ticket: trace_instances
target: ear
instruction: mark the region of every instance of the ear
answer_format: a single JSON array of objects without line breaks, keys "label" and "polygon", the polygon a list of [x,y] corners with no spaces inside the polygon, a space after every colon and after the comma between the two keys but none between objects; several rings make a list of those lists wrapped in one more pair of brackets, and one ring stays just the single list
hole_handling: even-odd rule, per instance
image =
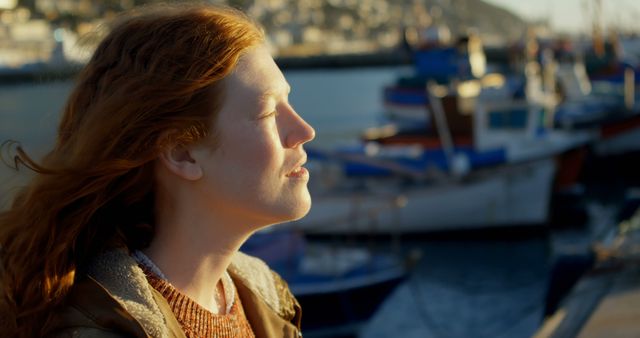
[{"label": "ear", "polygon": [[159,162],[170,172],[184,179],[192,181],[200,179],[203,175],[203,170],[197,161],[192,157],[191,150],[189,147],[179,144],[170,144],[163,148],[159,155]]}]

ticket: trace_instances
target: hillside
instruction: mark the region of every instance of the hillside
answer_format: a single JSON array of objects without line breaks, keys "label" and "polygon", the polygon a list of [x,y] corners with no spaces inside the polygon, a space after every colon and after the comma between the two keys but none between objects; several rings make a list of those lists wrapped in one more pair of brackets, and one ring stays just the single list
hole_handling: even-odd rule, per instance
[{"label": "hillside", "polygon": [[425,2],[429,7],[438,6],[442,7],[443,21],[455,32],[463,32],[468,28],[476,28],[481,35],[486,38],[500,38],[510,41],[520,38],[525,32],[527,24],[524,20],[507,10],[493,5],[480,0],[426,0]]},{"label": "hillside", "polygon": [[[312,51],[314,47],[320,51],[336,51],[345,50],[358,51],[360,47],[367,50],[388,49],[395,47],[401,42],[403,29],[408,28],[423,29],[431,25],[447,26],[455,36],[460,33],[465,33],[472,27],[487,41],[496,44],[504,43],[521,37],[526,28],[526,23],[511,12],[480,0],[208,0],[214,3],[224,3],[242,9],[265,26],[270,38],[278,48],[286,48],[292,46],[304,46]],[[74,29],[84,22],[91,22],[96,19],[111,16],[117,12],[145,3],[159,2],[159,0],[105,0],[90,2],[83,0],[20,0],[19,4],[31,10],[32,18],[44,18],[54,26],[70,27]]]}]

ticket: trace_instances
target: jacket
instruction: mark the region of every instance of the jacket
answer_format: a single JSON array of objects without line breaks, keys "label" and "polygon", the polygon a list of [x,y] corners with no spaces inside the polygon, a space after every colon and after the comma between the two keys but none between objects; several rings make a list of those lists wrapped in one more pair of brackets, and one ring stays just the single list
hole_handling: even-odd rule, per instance
[{"label": "jacket", "polygon": [[[162,295],[149,285],[143,272],[138,266],[136,261],[123,250],[115,250],[104,254],[92,261],[86,274],[76,279],[62,307],[56,311],[47,331],[47,337],[55,338],[72,337],[110,338],[121,337],[162,338],[184,338],[185,336],[167,302]],[[261,260],[238,252],[233,258],[228,270],[229,274],[234,282],[248,320],[257,338],[278,337],[301,337],[300,329],[301,309],[285,282]]]}]

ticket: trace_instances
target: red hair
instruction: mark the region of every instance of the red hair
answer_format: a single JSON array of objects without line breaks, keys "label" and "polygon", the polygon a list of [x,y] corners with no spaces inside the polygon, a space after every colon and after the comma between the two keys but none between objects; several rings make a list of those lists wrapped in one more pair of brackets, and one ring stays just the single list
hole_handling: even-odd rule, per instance
[{"label": "red hair", "polygon": [[18,146],[16,160],[37,172],[37,176],[15,198],[9,209],[0,214],[0,241],[1,251],[0,292],[1,312],[10,327],[0,329],[4,333],[13,332],[20,337],[38,336],[44,333],[42,328],[53,308],[60,304],[73,284],[76,271],[100,251],[113,246],[142,247],[150,240],[154,215],[154,177],[153,164],[165,142],[188,144],[199,141],[211,133],[213,118],[223,100],[224,89],[219,82],[234,69],[239,58],[246,49],[264,42],[264,34],[257,24],[235,9],[201,5],[146,7],[119,18],[97,48],[92,58],[82,72],[63,112],[54,149],[39,163],[34,162]]}]

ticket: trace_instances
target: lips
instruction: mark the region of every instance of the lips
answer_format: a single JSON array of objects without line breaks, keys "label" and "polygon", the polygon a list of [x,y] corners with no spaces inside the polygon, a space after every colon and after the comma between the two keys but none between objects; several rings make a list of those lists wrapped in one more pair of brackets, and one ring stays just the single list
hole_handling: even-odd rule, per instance
[{"label": "lips", "polygon": [[285,176],[292,178],[303,178],[307,176],[308,176],[308,172],[306,168],[302,167],[299,167]]},{"label": "lips", "polygon": [[308,177],[308,170],[302,166],[306,163],[306,156],[305,156],[297,163],[293,170],[289,171],[285,176],[291,178],[301,178]]}]

